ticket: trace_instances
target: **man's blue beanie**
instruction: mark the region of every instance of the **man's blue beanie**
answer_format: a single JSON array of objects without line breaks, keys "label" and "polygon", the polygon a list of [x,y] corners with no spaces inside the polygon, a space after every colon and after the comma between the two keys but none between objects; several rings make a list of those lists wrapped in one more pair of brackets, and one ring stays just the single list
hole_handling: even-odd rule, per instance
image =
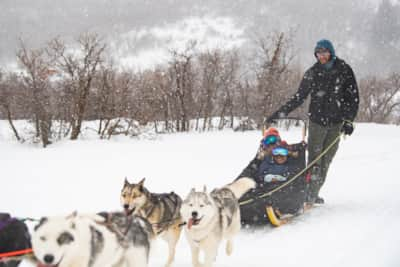
[{"label": "man's blue beanie", "polygon": [[331,58],[334,59],[336,58],[336,56],[334,48],[331,42],[332,41],[330,41],[326,39],[323,39],[318,41],[314,50],[314,54],[316,58],[317,57],[316,52],[319,49],[324,48],[329,50],[331,54]]}]

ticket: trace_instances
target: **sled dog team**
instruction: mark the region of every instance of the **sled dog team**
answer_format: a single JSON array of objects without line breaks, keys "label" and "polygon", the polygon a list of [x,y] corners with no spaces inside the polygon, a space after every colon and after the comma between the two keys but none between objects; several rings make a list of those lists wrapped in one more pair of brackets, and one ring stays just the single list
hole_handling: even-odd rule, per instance
[{"label": "sled dog team", "polygon": [[[152,193],[144,186],[144,178],[138,184],[130,183],[125,179],[120,198],[124,212],[119,212],[91,214],[82,214],[74,213],[66,217],[45,217],[36,225],[32,234],[32,247],[39,267],[147,267],[151,243],[154,238],[160,237],[168,243],[168,257],[165,266],[170,266],[174,259],[176,246],[183,227],[191,250],[193,267],[210,267],[216,259],[218,248],[222,241],[226,240],[225,250],[228,255],[232,254],[234,236],[240,231],[240,212],[238,199],[249,190],[255,187],[255,182],[249,178],[241,178],[223,187],[207,192],[206,187],[201,191],[197,191],[193,188],[183,201],[177,194],[173,193],[158,194]],[[200,263],[199,256],[201,250],[204,254],[203,263]]]}]

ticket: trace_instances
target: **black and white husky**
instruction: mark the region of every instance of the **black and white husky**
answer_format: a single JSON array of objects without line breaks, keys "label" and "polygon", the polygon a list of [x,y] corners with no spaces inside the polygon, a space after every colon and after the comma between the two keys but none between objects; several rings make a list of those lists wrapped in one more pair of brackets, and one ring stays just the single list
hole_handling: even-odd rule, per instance
[{"label": "black and white husky", "polygon": [[152,229],[150,224],[143,218],[136,216],[126,216],[122,213],[104,213],[88,215],[75,214],[65,217],[55,217],[43,218],[35,228],[32,237],[32,246],[35,256],[39,263],[39,266],[60,267],[146,267],[148,262],[148,257],[152,235]]},{"label": "black and white husky", "polygon": [[[255,182],[249,178],[242,178],[220,189],[214,189],[211,193],[207,193],[206,188],[201,192],[197,192],[193,188],[182,204],[181,212],[184,222],[186,222],[185,233],[191,248],[192,256],[192,262],[194,267],[210,267],[216,258],[217,252],[219,245],[223,239],[227,239],[226,250],[227,256],[232,253],[234,236],[239,232],[241,224],[240,221],[240,212],[238,199],[249,190],[255,187]],[[204,264],[199,263],[199,253],[201,249],[204,253]]]}]

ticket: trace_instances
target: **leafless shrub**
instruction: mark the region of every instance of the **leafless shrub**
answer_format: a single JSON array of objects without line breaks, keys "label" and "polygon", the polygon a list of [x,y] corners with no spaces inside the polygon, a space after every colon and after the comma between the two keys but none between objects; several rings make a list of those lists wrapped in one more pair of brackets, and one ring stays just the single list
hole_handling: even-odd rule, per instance
[{"label": "leafless shrub", "polygon": [[386,123],[395,122],[399,119],[400,95],[400,73],[394,73],[386,78],[368,77],[361,80],[360,85],[360,108],[358,116],[359,121],[367,122]]}]

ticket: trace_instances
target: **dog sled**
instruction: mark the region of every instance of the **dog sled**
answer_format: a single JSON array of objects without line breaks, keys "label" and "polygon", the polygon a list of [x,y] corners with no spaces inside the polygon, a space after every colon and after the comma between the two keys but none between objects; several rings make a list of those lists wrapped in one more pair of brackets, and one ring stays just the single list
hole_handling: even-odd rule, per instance
[{"label": "dog sled", "polygon": [[[305,135],[306,125],[303,120],[304,125],[303,132],[303,138],[302,142],[287,145],[291,153],[296,155],[296,157],[289,157],[287,163],[286,162],[289,172],[285,181],[264,182],[260,184],[254,189],[248,192],[239,199],[241,218],[241,223],[244,228],[248,227],[261,226],[270,224],[274,226],[279,226],[285,223],[295,216],[302,213],[304,208],[304,204],[306,200],[307,192],[306,163],[306,150]],[[250,168],[254,170],[258,169],[262,162],[256,156],[249,164],[243,172],[248,175],[248,169]],[[253,170],[250,175],[255,175]]]}]

